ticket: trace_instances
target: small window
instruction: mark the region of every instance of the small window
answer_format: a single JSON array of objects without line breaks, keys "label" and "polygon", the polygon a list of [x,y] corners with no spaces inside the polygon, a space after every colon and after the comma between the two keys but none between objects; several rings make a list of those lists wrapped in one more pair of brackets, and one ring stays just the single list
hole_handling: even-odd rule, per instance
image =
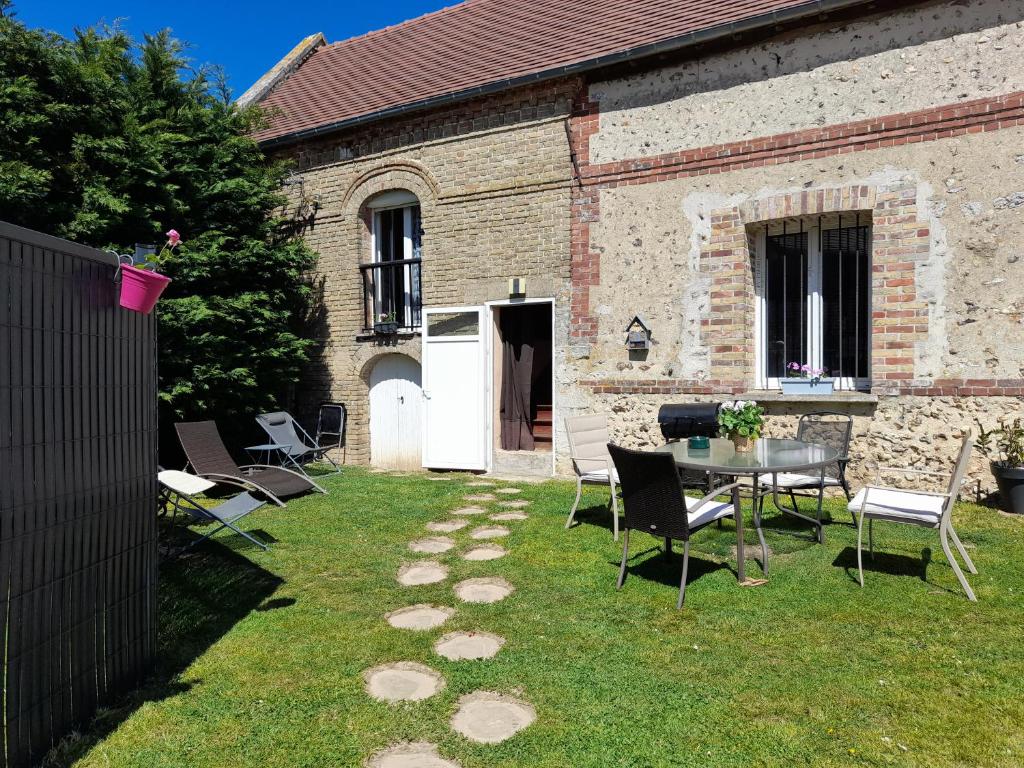
[{"label": "small window", "polygon": [[400,190],[382,194],[368,205],[372,214],[371,257],[370,263],[362,265],[364,284],[364,303],[367,327],[384,320],[397,322],[403,328],[418,328],[421,324],[422,291],[421,287],[422,231],[420,207],[413,194]]},{"label": "small window", "polygon": [[871,280],[870,227],[859,222],[856,214],[773,223],[763,230],[755,263],[758,387],[776,388],[789,363],[796,362],[824,370],[843,389],[869,388],[870,384]]}]

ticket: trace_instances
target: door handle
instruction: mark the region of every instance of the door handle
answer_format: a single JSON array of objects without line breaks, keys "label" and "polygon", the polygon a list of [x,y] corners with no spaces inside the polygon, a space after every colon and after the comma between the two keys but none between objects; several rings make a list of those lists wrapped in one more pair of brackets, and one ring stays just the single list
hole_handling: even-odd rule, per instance
[{"label": "door handle", "polygon": [[398,400],[400,404],[404,404],[404,396],[400,396],[399,395]]}]

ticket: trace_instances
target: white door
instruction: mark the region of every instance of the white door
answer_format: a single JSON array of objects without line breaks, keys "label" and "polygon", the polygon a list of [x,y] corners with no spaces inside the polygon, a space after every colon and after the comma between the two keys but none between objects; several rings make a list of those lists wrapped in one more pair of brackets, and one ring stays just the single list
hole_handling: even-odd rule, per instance
[{"label": "white door", "polygon": [[393,354],[382,357],[374,366],[370,374],[370,424],[371,464],[376,467],[407,470],[420,468],[421,426],[422,422],[421,407],[422,398],[420,366],[416,361],[405,355]]},{"label": "white door", "polygon": [[487,469],[487,379],[485,375],[486,337],[483,307],[424,309],[423,334],[423,393],[424,399],[423,466],[431,468],[482,470]]}]

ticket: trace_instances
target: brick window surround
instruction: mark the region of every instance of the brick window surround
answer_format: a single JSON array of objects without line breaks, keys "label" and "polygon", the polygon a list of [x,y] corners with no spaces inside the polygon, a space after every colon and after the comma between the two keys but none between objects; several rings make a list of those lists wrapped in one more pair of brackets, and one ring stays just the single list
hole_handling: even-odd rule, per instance
[{"label": "brick window surround", "polygon": [[927,226],[918,221],[916,185],[911,183],[881,187],[858,185],[796,191],[752,200],[735,207],[711,211],[711,234],[702,249],[698,268],[709,276],[712,285],[710,312],[702,321],[702,337],[710,353],[710,375],[707,384],[717,391],[741,391],[749,388],[755,380],[755,295],[753,269],[753,235],[758,225],[785,218],[834,213],[858,213],[870,215],[872,230],[872,337],[871,360],[872,391],[880,393],[897,390],[914,382],[915,345],[926,340],[928,329],[928,304],[917,294],[916,268],[928,258],[930,235]]}]

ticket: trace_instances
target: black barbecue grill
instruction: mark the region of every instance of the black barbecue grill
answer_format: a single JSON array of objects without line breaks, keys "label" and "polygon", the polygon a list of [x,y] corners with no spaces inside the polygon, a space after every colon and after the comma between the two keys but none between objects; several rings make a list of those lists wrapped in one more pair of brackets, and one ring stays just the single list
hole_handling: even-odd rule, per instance
[{"label": "black barbecue grill", "polygon": [[673,441],[695,436],[717,437],[719,430],[717,419],[720,403],[690,403],[688,404],[669,404],[661,406],[658,413],[658,420],[661,431],[666,441]]},{"label": "black barbecue grill", "polygon": [[[658,420],[661,431],[665,440],[670,442],[694,436],[717,437],[719,430],[717,419],[720,403],[691,403],[689,404],[669,404],[661,406],[658,413]],[[707,473],[691,470],[680,470],[680,479],[684,488],[697,489],[705,493],[718,484],[715,478]]]}]

